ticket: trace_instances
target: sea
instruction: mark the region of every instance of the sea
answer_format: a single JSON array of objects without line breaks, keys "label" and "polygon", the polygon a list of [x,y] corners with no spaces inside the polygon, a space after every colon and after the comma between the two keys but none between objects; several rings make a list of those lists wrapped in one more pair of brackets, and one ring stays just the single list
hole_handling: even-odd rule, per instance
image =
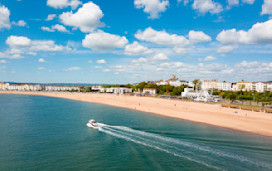
[{"label": "sea", "polygon": [[[58,98],[37,96],[0,94],[0,170],[6,171],[19,170],[113,170],[201,170],[272,170],[272,138],[232,130],[208,125],[141,112],[99,104],[83,102]],[[97,129],[86,127],[87,123],[91,118],[106,125]]]}]

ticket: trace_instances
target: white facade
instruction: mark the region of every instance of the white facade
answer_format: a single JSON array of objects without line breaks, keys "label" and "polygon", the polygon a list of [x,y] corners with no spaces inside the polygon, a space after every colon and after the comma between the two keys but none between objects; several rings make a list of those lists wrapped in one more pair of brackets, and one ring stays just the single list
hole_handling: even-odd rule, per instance
[{"label": "white facade", "polygon": [[144,88],[143,90],[143,94],[148,94],[149,95],[156,96],[157,94],[157,90],[154,88]]},{"label": "white facade", "polygon": [[231,91],[232,89],[232,83],[228,82],[219,82],[216,84],[217,88],[215,89],[220,90],[227,91]]},{"label": "white facade", "polygon": [[164,85],[168,85],[168,82],[164,80],[161,81],[155,84],[159,85],[157,86]]},{"label": "white facade", "polygon": [[254,91],[255,87],[254,87],[252,82],[242,81],[240,82],[238,82],[237,85],[236,89],[238,89],[235,91]]},{"label": "white facade", "polygon": [[132,93],[133,89],[132,91],[132,88],[120,87],[113,87],[109,88],[106,88],[106,93],[122,94],[128,93]]},{"label": "white facade", "polygon": [[169,83],[171,86],[178,87],[182,85],[181,81],[179,80],[173,80],[169,81]]},{"label": "white facade", "polygon": [[45,86],[45,91],[71,91],[75,90],[79,91],[81,89],[79,87],[73,86],[56,86],[49,85]]},{"label": "white facade", "polygon": [[217,87],[217,85],[218,81],[216,80],[204,80],[201,85],[201,89],[208,89],[206,90],[212,89],[216,89]]},{"label": "white facade", "polygon": [[255,91],[259,92],[272,91],[272,82],[259,82],[254,84],[255,88]]},{"label": "white facade", "polygon": [[98,91],[102,93],[106,92],[106,88],[102,87],[104,86],[94,85],[96,86],[92,86],[91,90],[96,91]]},{"label": "white facade", "polygon": [[181,93],[181,96],[184,97],[191,98],[195,98],[199,97],[200,93],[199,92],[195,92],[194,89],[195,88],[184,88],[184,92]]}]

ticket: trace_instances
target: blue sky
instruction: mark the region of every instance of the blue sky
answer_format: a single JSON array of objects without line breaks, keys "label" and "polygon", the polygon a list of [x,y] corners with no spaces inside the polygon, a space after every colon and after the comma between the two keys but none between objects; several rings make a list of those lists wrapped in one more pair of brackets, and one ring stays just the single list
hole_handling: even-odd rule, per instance
[{"label": "blue sky", "polygon": [[173,74],[184,80],[192,80],[196,78],[213,79],[232,81],[246,80],[251,81],[265,81],[272,80],[272,0],[125,0],[96,0],[90,1],[80,0],[0,0],[0,81],[55,83],[133,83],[141,81],[167,79]]}]

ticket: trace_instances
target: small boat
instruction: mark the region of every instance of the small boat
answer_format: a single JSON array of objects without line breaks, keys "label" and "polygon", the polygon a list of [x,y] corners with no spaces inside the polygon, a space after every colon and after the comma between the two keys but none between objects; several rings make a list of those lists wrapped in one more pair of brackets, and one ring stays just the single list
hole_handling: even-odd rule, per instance
[{"label": "small boat", "polygon": [[89,120],[89,122],[87,124],[88,127],[96,128],[100,127],[99,123],[98,123],[94,120],[93,119]]}]

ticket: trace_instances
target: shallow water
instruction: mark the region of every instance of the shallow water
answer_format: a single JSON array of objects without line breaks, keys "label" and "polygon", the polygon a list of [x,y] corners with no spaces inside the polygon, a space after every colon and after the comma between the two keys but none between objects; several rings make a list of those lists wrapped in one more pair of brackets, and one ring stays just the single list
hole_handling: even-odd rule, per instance
[{"label": "shallow water", "polygon": [[[49,97],[18,95],[0,95],[0,170],[121,170],[235,170],[272,170],[272,138],[264,137],[231,130],[190,122],[119,108],[103,105]],[[107,124],[107,126],[97,129],[90,128],[85,125],[91,118],[101,123]]]}]

